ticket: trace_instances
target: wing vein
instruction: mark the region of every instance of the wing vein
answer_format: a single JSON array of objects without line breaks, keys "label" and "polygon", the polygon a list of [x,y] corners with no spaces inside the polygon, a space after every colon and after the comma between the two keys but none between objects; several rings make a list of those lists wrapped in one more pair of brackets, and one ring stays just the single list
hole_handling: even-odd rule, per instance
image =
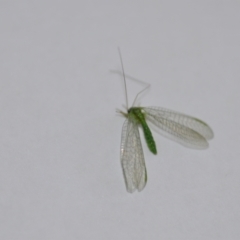
[{"label": "wing vein", "polygon": [[180,113],[169,110],[163,108],[155,107],[145,107],[144,110],[146,114],[146,119],[154,125],[168,134],[161,133],[166,136],[186,146],[194,148],[201,148],[203,149],[208,147],[208,140],[213,138],[213,132],[207,124],[200,120],[196,118]]},{"label": "wing vein", "polygon": [[137,123],[133,118],[129,118],[125,120],[122,131],[121,150],[121,162],[125,181],[126,187],[128,192],[133,192],[136,190],[141,191],[145,187],[147,179],[145,162],[142,147],[139,132]]}]

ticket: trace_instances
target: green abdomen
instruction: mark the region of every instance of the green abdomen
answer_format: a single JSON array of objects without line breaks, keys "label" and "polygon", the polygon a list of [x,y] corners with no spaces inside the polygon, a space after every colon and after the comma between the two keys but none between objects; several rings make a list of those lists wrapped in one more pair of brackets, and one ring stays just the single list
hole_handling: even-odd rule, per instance
[{"label": "green abdomen", "polygon": [[153,154],[157,154],[157,151],[155,142],[152,135],[151,131],[148,126],[146,122],[140,124],[142,125],[145,138],[147,144],[149,149]]},{"label": "green abdomen", "polygon": [[129,115],[130,114],[132,114],[139,124],[141,124],[141,125],[143,129],[144,135],[147,145],[149,149],[153,154],[157,154],[157,151],[155,142],[152,135],[151,131],[148,126],[145,120],[145,116],[144,113],[140,107],[133,107],[128,110]]}]

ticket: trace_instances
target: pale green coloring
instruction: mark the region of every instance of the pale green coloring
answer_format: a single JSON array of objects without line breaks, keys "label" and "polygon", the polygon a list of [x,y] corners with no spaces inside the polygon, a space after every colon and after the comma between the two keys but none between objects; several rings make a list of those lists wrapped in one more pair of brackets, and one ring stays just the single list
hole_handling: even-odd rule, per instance
[{"label": "pale green coloring", "polygon": [[[214,135],[212,129],[204,122],[196,118],[177,112],[158,107],[134,107],[128,108],[128,104],[126,83],[121,54],[119,49],[119,53],[121,61],[125,87],[127,112],[117,111],[126,117],[122,130],[121,147],[121,162],[127,191],[131,193],[136,190],[141,191],[145,186],[147,182],[147,174],[143,151],[139,133],[139,125],[143,130],[144,135],[148,148],[152,153],[157,154],[155,142],[148,124],[149,123],[164,135],[178,142],[187,147],[199,149],[204,149],[208,147],[208,140],[212,139]],[[133,104],[134,105],[138,95],[145,90],[148,86],[144,90],[139,93],[136,97]]]}]

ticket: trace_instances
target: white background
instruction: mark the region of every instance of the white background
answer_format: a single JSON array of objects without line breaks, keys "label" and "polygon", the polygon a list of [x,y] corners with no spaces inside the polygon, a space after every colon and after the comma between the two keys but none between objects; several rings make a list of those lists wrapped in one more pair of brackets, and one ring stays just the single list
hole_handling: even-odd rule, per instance
[{"label": "white background", "polygon": [[[240,107],[240,29],[240,2],[215,0],[181,1],[125,1],[121,0],[89,1],[74,0],[10,1],[1,0],[0,5],[0,157],[0,240],[30,240],[124,239],[153,240],[158,239],[210,240],[240,239]],[[130,194],[126,192],[119,158],[121,130],[124,119],[116,115],[115,109],[125,104],[124,90],[121,76],[109,71],[122,69],[117,50],[118,45],[121,49],[126,73],[151,84],[151,89],[140,99],[143,106],[161,106],[195,116],[205,121],[213,128],[215,136],[207,150],[191,150],[154,133],[159,155],[155,156],[149,152],[143,138],[143,145],[148,173],[148,184],[142,192]],[[128,80],[130,104],[142,86]]]}]

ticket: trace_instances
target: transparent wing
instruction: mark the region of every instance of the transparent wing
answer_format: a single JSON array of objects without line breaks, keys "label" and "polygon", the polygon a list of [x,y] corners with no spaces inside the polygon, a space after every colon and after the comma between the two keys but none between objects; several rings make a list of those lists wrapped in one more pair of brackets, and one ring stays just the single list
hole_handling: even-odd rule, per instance
[{"label": "transparent wing", "polygon": [[203,149],[208,147],[208,141],[206,140],[212,139],[214,135],[212,130],[207,124],[200,120],[196,118],[180,113],[162,108],[156,107],[147,107],[143,108],[146,114],[146,119],[154,125],[167,133],[168,134],[162,134],[186,146],[194,148],[198,148]]},{"label": "transparent wing", "polygon": [[122,131],[121,148],[121,162],[126,185],[127,191],[131,193],[136,190],[141,191],[145,187],[147,180],[147,176],[144,158],[141,142],[139,134],[138,126],[134,119],[128,118],[124,123]]}]

